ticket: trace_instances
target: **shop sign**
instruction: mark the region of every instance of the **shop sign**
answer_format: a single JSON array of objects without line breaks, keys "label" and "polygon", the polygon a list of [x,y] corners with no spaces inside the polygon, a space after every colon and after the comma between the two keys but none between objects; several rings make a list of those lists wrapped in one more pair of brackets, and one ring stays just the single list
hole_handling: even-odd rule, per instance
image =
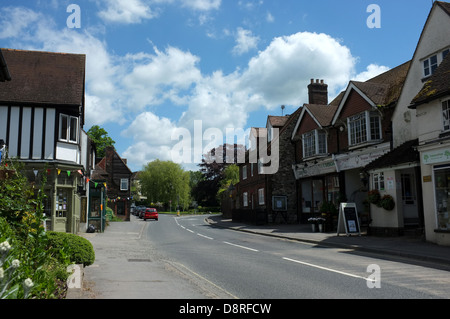
[{"label": "shop sign", "polygon": [[442,148],[444,149],[435,150],[427,152],[423,152],[422,155],[422,160],[423,164],[434,164],[446,162],[450,161],[450,148]]},{"label": "shop sign", "polygon": [[325,162],[316,164],[310,163],[307,164],[310,165],[302,168],[295,168],[294,171],[295,175],[297,179],[310,177],[333,173],[337,172],[336,171],[335,161],[327,161]]},{"label": "shop sign", "polygon": [[357,154],[357,152],[353,152],[349,155],[342,158],[337,158],[337,163],[338,171],[350,170],[351,169],[364,167],[385,154],[389,152],[389,144],[388,147],[382,147],[384,148],[379,147],[376,149],[372,148],[369,150],[362,151],[361,153]]}]

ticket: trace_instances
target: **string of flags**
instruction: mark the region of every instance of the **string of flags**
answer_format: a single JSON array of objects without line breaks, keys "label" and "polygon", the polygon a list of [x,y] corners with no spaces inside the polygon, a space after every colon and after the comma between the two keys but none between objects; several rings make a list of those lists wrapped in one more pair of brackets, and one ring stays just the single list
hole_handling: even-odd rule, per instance
[{"label": "string of flags", "polygon": [[[40,172],[44,172],[44,171],[49,175],[53,172],[51,171],[56,171],[57,175],[60,176],[61,174],[65,174],[69,177],[74,175],[72,174],[78,173],[84,180],[86,184],[87,184],[91,183],[96,189],[99,185],[103,185],[107,190],[107,183],[105,182],[92,181],[90,178],[84,175],[82,170],[81,169],[77,170],[72,170],[52,169],[47,168],[43,169],[34,169],[32,170],[36,178],[39,173]],[[133,199],[133,197],[129,197],[125,198],[118,197],[114,199],[107,198],[107,200],[113,202],[131,200]],[[3,163],[1,164],[6,168],[10,168],[7,162]]]}]

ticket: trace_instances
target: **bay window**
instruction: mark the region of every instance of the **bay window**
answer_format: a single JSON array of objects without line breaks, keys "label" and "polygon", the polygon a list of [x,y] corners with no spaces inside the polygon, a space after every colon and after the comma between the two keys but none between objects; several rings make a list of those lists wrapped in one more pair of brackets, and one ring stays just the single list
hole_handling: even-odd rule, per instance
[{"label": "bay window", "polygon": [[303,153],[305,158],[309,157],[325,155],[327,154],[327,135],[325,131],[315,130],[310,132],[303,134]]},{"label": "bay window", "polygon": [[381,128],[381,120],[380,116],[377,111],[371,112],[367,111],[348,118],[349,136],[349,145],[352,146],[368,142],[374,142],[378,141],[382,139]]}]

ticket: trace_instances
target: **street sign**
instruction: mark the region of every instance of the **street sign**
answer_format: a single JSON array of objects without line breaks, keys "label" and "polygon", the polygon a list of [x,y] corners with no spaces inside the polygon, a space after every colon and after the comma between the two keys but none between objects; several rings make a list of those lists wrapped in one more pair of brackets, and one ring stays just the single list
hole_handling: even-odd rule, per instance
[{"label": "street sign", "polygon": [[355,203],[341,203],[339,210],[339,215],[337,231],[337,237],[341,232],[345,232],[349,236],[353,234],[357,234],[360,235],[360,225],[356,205]]}]

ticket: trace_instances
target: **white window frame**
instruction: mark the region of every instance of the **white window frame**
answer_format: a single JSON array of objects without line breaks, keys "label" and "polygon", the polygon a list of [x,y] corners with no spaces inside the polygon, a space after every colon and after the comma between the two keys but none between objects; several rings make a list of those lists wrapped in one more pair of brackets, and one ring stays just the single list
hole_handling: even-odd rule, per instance
[{"label": "white window frame", "polygon": [[[59,137],[58,135],[59,141],[60,141],[68,143],[77,144],[78,142],[78,117],[71,116],[64,114],[60,114],[59,121]],[[67,126],[64,133],[63,124],[63,120],[64,118],[67,122]],[[71,138],[74,132],[74,135],[75,139]],[[71,122],[75,120],[75,123]],[[65,133],[65,136],[62,134]]]},{"label": "white window frame", "polygon": [[258,195],[259,205],[265,205],[265,199],[264,188],[258,190]]},{"label": "white window frame", "polygon": [[[375,111],[366,111],[347,118],[348,130],[348,140],[349,146],[355,146],[367,143],[381,141],[383,137],[382,132],[381,116]],[[372,121],[376,118],[378,123]],[[377,123],[377,128],[373,125]]]},{"label": "white window frame", "polygon": [[244,192],[243,195],[243,205],[244,207],[248,207],[249,206],[248,203],[248,192]]},{"label": "white window frame", "polygon": [[424,78],[427,78],[434,74],[435,71],[440,64],[445,58],[448,53],[450,53],[450,48],[447,48],[439,52],[433,54],[422,60],[422,66],[423,74]]},{"label": "white window frame", "polygon": [[385,185],[384,172],[373,173],[373,189],[379,190],[380,191],[384,191],[385,189]]},{"label": "white window frame", "polygon": [[323,156],[328,153],[327,138],[327,133],[322,130],[313,130],[315,131],[308,132],[302,135],[302,141],[304,158],[307,158],[317,156]]},{"label": "white window frame", "polygon": [[443,130],[446,131],[450,131],[450,99],[442,101],[442,116]]},{"label": "white window frame", "polygon": [[129,187],[129,180],[125,178],[126,179],[122,178],[120,182],[120,190],[123,191],[128,191]]},{"label": "white window frame", "polygon": [[245,166],[247,165],[243,166],[242,175],[242,179],[245,180],[247,179],[247,166]]},{"label": "white window frame", "polygon": [[[439,64],[438,58],[439,54],[435,54],[427,58],[423,61],[423,73],[424,77],[428,77],[432,75],[433,75]],[[432,59],[434,60],[436,61],[432,61]]]}]

